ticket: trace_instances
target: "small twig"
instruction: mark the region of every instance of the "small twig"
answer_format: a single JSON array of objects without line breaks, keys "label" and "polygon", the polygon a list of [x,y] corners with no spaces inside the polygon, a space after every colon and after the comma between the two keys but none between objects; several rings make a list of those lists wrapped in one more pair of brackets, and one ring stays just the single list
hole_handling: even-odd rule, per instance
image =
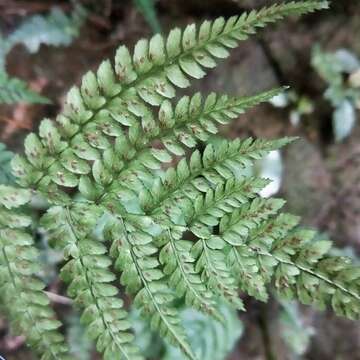
[{"label": "small twig", "polygon": [[72,305],[73,301],[70,298],[47,291],[45,291],[46,294],[53,303],[55,303],[65,305]]}]

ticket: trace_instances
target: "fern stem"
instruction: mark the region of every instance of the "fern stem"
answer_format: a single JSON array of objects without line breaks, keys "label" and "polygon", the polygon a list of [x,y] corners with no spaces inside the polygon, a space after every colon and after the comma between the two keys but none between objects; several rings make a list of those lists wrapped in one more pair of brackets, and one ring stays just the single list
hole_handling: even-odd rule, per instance
[{"label": "fern stem", "polygon": [[3,246],[2,251],[6,264],[11,280],[12,283],[14,288],[16,288],[16,285],[14,275],[11,269],[9,260],[7,255],[6,252],[5,247],[7,246]]}]

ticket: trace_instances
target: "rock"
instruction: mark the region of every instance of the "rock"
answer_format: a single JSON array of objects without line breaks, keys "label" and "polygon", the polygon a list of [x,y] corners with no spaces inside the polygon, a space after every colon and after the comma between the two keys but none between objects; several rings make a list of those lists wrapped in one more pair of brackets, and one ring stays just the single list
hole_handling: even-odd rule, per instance
[{"label": "rock", "polygon": [[360,132],[360,125],[353,132],[349,139],[343,143],[334,145],[331,150],[330,163],[330,168],[334,177],[333,191],[334,201],[326,223],[329,230],[333,235],[338,244],[345,246],[351,245],[360,251],[360,146],[359,142]]},{"label": "rock", "polygon": [[287,201],[287,207],[290,212],[302,216],[304,224],[315,226],[318,225],[327,209],[326,207],[331,200],[331,177],[326,167],[319,150],[305,139],[301,139],[288,146],[284,159],[284,168],[283,191],[284,197]]}]

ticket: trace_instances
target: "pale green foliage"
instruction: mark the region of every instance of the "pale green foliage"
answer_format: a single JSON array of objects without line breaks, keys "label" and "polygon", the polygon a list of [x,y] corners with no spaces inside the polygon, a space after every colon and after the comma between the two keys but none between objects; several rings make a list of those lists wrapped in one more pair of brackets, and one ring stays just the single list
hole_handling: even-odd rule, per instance
[{"label": "pale green foliage", "polygon": [[309,347],[311,339],[315,332],[313,328],[305,323],[300,310],[298,304],[294,302],[280,301],[281,306],[281,310],[279,318],[280,327],[281,331],[281,335],[284,340],[296,359],[306,353]]},{"label": "pale green foliage", "polygon": [[[180,316],[184,327],[186,331],[191,345],[198,359],[215,360],[222,360],[226,359],[243,332],[243,326],[237,316],[236,312],[230,307],[224,304],[218,305],[218,311],[221,315],[223,319],[223,323],[218,322],[209,316],[192,309],[186,309],[181,312]],[[172,347],[168,347],[163,360],[186,360],[183,354],[176,348]]]},{"label": "pale green foliage", "polygon": [[45,286],[35,275],[39,270],[37,258],[38,254],[34,246],[32,237],[26,229],[31,225],[31,219],[19,210],[13,210],[27,203],[30,199],[30,191],[23,189],[17,189],[0,184],[0,241],[1,245],[0,266],[0,278],[1,300],[12,319],[14,330],[20,333],[25,332],[29,343],[42,354],[41,360],[56,359],[69,359],[66,355],[67,349],[63,342],[63,336],[57,331],[61,324],[54,319],[55,315],[49,304],[49,300],[43,290]]},{"label": "pale green foliage", "polygon": [[91,340],[86,336],[84,327],[80,322],[80,320],[77,314],[71,314],[66,320],[66,324],[68,329],[67,332],[67,338],[69,345],[70,350],[72,354],[78,360],[91,360],[92,344]]},{"label": "pale green foliage", "polygon": [[351,52],[344,49],[339,50],[333,53],[323,51],[319,46],[315,46],[313,50],[312,60],[312,64],[321,77],[325,80],[328,86],[324,95],[334,108],[333,117],[333,129],[336,141],[341,141],[349,136],[356,122],[356,110],[360,104],[360,85],[359,81],[360,67],[360,60]]},{"label": "pale green foliage", "polygon": [[41,103],[45,104],[50,102],[46,97],[42,96],[30,89],[26,83],[20,79],[14,77],[10,77],[4,72],[0,71],[0,104],[11,104],[24,102],[29,103]]},{"label": "pale green foliage", "polygon": [[81,320],[88,328],[88,334],[92,339],[97,340],[96,344],[97,350],[104,353],[104,359],[113,359],[117,357],[137,360],[137,356],[132,354],[137,350],[127,344],[133,337],[127,331],[130,327],[130,323],[126,321],[126,313],[122,308],[124,302],[117,297],[118,292],[117,288],[110,284],[115,279],[115,275],[110,272],[109,268],[111,261],[107,256],[107,250],[105,246],[91,238],[91,233],[99,216],[99,209],[91,205],[79,203],[69,207],[56,207],[50,208],[42,220],[42,225],[50,231],[50,242],[57,243],[64,249],[64,256],[68,261],[61,271],[61,278],[69,284],[68,291],[69,295],[74,298],[76,303],[85,308]]},{"label": "pale green foliage", "polygon": [[[219,298],[241,310],[243,305],[238,295],[240,290],[266,301],[268,288],[271,284],[281,295],[324,307],[329,304],[339,314],[358,319],[360,312],[360,270],[342,258],[328,256],[329,241],[312,241],[314,232],[297,228],[298,219],[290,214],[278,214],[285,201],[278,199],[263,199],[258,194],[269,181],[253,177],[245,177],[240,170],[295,139],[289,138],[274,140],[222,140],[208,143],[210,137],[217,133],[219,125],[228,123],[250,107],[270,99],[282,90],[277,89],[244,99],[212,94],[206,97],[198,93],[173,101],[177,87],[184,88],[190,86],[190,79],[204,77],[207,68],[215,67],[217,59],[228,57],[228,51],[261,27],[287,15],[300,14],[327,7],[327,2],[307,1],[274,6],[225,20],[206,21],[197,29],[194,24],[183,30],[173,29],[165,40],[161,35],[137,42],[133,54],[123,45],[116,52],[114,68],[108,60],[103,62],[96,73],[89,72],[84,76],[80,87],[73,87],[69,92],[63,112],[53,121],[46,119],[41,122],[38,135],[30,133],[25,141],[25,156],[16,156],[12,163],[19,185],[26,189],[30,188],[47,199],[52,205],[42,219],[42,225],[48,236],[50,244],[63,250],[66,262],[61,271],[61,277],[68,285],[68,293],[82,312],[81,319],[90,337],[96,341],[96,348],[107,359],[142,359],[141,353],[134,344],[129,317],[118,295],[118,280],[150,325],[151,329],[182,351],[187,358],[208,357],[194,348],[183,325],[174,300],[182,300],[189,306],[223,321],[224,314],[215,306]],[[187,151],[203,144],[202,150],[196,150],[187,156]],[[22,330],[27,335],[31,330],[23,325]]]},{"label": "pale green foliage", "polygon": [[14,155],[11,151],[8,151],[5,145],[6,144],[0,143],[0,184],[4,184],[6,185],[11,184],[14,182],[14,178],[11,173],[11,169],[10,162]]},{"label": "pale green foliage", "polygon": [[[209,360],[225,360],[233,348],[236,342],[243,333],[243,324],[238,318],[235,310],[230,306],[224,303],[216,304],[216,309],[223,319],[222,323],[216,320],[212,317],[190,308],[179,308],[181,323],[187,333],[191,347],[193,348],[197,358]],[[142,353],[146,358],[166,360],[182,360],[187,359],[179,349],[165,343],[152,331],[148,322],[144,321],[136,311],[132,311],[131,316],[136,338],[136,342],[140,348]]]},{"label": "pale green foliage", "polygon": [[23,44],[29,52],[34,53],[38,51],[41,44],[56,46],[66,46],[70,45],[74,38],[78,36],[80,28],[85,18],[86,13],[83,7],[78,4],[70,16],[68,16],[59,8],[54,7],[47,16],[35,15],[27,19],[13,32],[6,38],[5,43],[7,51],[17,44]]},{"label": "pale green foliage", "polygon": [[48,16],[36,15],[29,18],[24,22],[13,32],[9,36],[5,38],[0,34],[0,103],[11,104],[20,102],[33,103],[50,103],[49,99],[38,94],[29,88],[25,82],[15,77],[10,77],[6,72],[5,64],[7,55],[13,47],[19,44],[23,44],[29,52],[36,53],[39,49],[41,44],[56,46],[68,46],[78,34],[86,14],[84,8],[78,5],[70,16],[67,16],[61,9],[53,8]]}]

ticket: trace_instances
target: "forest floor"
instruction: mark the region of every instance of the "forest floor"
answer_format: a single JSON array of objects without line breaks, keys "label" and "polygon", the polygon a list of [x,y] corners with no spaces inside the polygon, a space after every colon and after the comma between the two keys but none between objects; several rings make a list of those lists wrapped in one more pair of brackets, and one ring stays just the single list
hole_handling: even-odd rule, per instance
[{"label": "forest floor", "polygon": [[[301,19],[291,19],[279,25],[268,28],[257,36],[243,43],[232,56],[195,87],[205,93],[212,91],[234,94],[249,95],[281,85],[289,85],[299,94],[306,95],[315,105],[313,113],[303,117],[298,126],[293,126],[289,120],[289,108],[279,109],[269,104],[262,105],[242,116],[230,126],[222,130],[223,135],[231,137],[246,137],[250,135],[257,137],[273,138],[288,135],[302,138],[283,152],[284,175],[280,193],[287,201],[287,209],[302,216],[304,224],[315,227],[324,232],[340,247],[350,247],[360,255],[360,122],[347,140],[339,144],[335,143],[332,133],[331,119],[332,107],[322,96],[326,85],[311,67],[310,61],[312,48],[316,42],[329,51],[347,47],[360,56],[360,5],[355,1],[336,1],[333,9],[320,14],[311,15]],[[42,117],[54,117],[62,105],[65,93],[74,82],[78,82],[85,71],[96,68],[102,59],[112,57],[117,46],[122,43],[132,46],[138,38],[151,35],[151,30],[130,1],[87,1],[92,10],[79,38],[70,46],[57,48],[43,46],[37,54],[31,55],[19,45],[9,55],[7,65],[8,72],[28,81],[54,102],[50,105],[4,106],[0,109],[1,113],[0,132],[3,141],[14,151],[22,151],[23,138],[29,130],[36,129]],[[245,324],[245,332],[229,359],[253,360],[294,359],[279,333],[279,323],[276,316],[279,306],[276,300],[267,305],[245,298],[247,312],[239,315]],[[360,360],[360,323],[340,319],[328,312],[318,312],[302,307],[303,320],[315,330],[309,348],[302,358],[312,360],[332,359],[343,360]],[[209,0],[160,0],[157,4],[159,20],[166,31],[175,25],[183,26],[192,22],[223,15],[227,16],[239,13],[253,5],[268,5],[273,1]],[[24,17],[39,11],[46,11],[55,3],[66,10],[70,7],[66,1],[6,1],[0,1],[0,21],[3,31],[11,31]],[[0,339],[0,353],[7,354],[7,359],[31,359],[26,349],[18,344],[15,339],[4,336]],[[3,320],[0,324],[0,334],[6,334],[6,324]]]}]

